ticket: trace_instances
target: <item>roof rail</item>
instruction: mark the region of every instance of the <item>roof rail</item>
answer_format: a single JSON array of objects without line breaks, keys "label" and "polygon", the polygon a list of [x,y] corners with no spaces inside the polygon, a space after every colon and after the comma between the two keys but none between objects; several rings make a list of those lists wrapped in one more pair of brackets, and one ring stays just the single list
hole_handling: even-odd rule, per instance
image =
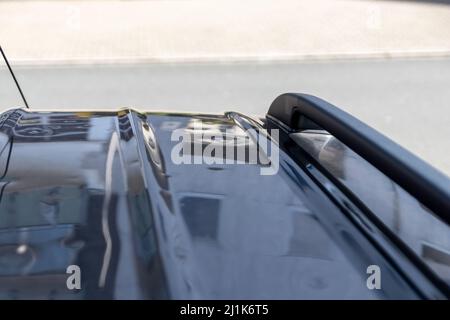
[{"label": "roof rail", "polygon": [[268,121],[275,120],[276,125],[281,123],[285,130],[292,132],[310,129],[317,129],[317,125],[327,131],[349,147],[409,193],[444,221],[450,225],[450,179],[428,164],[372,128],[340,109],[321,99],[311,95],[296,93],[286,93],[277,97],[270,106],[267,116]]}]

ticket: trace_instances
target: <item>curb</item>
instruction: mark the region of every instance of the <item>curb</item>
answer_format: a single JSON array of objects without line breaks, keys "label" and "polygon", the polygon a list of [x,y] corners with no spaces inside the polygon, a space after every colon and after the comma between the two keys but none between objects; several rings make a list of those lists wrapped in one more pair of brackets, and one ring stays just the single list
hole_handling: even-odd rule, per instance
[{"label": "curb", "polygon": [[[225,64],[230,63],[260,63],[305,62],[351,60],[379,60],[402,59],[446,58],[450,57],[450,50],[444,50],[440,51],[402,51],[380,52],[340,53],[308,54],[292,55],[288,54],[284,55],[259,55],[255,56],[249,55],[238,55],[228,56],[214,55],[194,56],[190,57],[182,56],[175,56],[169,57],[165,56],[159,57],[122,57],[118,58],[112,57],[93,58],[45,59],[14,59],[9,57],[10,63],[16,67],[30,67],[76,65],[84,66],[95,65],[118,65],[141,64],[198,64],[221,63]],[[0,64],[0,68],[4,65]]]}]

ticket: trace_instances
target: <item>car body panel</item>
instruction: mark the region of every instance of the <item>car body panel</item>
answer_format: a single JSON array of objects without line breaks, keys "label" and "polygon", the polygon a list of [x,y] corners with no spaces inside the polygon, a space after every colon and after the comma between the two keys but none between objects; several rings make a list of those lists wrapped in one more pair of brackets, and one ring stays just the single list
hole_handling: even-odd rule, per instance
[{"label": "car body panel", "polygon": [[[273,175],[260,175],[262,163],[221,163],[176,164],[171,160],[173,148],[180,142],[172,139],[173,130],[180,129],[194,134],[197,121],[204,124],[203,130],[215,134],[230,134],[238,140],[246,137],[245,127],[227,115],[182,114],[141,112],[131,109],[107,112],[72,111],[68,112],[32,111],[17,109],[3,113],[0,119],[1,150],[0,159],[3,176],[0,182],[0,298],[21,299],[168,299],[359,299],[443,297],[442,293],[424,280],[423,274],[415,278],[421,285],[412,284],[411,275],[420,274],[408,263],[411,273],[400,270],[398,263],[370,239],[339,205],[316,184],[308,173],[283,152],[280,156],[280,171]],[[383,271],[383,287],[379,290],[369,290],[366,284],[368,265],[379,265]],[[82,273],[80,290],[68,290],[66,269],[71,265],[78,265]],[[405,260],[398,248],[392,247],[389,253]],[[227,155],[217,155],[224,160]]]}]

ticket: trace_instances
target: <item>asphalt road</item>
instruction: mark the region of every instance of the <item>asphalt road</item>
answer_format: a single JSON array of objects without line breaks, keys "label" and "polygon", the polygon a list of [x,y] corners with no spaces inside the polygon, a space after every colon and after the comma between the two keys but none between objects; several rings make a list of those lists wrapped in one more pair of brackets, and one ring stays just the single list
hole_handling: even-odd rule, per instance
[{"label": "asphalt road", "polygon": [[[32,108],[54,108],[58,109],[77,108],[92,108],[99,109],[129,106],[145,110],[155,110],[221,112],[228,110],[240,111],[248,114],[263,115],[267,110],[272,100],[279,94],[285,92],[300,92],[309,93],[323,98],[351,113],[426,160],[450,176],[450,58],[419,60],[371,60],[268,63],[201,64],[107,65],[16,67],[16,73]],[[6,68],[0,68],[0,111],[22,104]]]}]

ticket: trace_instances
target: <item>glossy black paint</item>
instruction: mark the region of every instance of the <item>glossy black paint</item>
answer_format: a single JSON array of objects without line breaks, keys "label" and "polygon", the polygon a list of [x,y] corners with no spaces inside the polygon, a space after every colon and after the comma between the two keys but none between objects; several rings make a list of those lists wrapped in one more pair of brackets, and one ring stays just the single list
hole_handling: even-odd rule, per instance
[{"label": "glossy black paint", "polygon": [[[36,299],[278,299],[351,298],[356,299],[445,297],[410,261],[368,221],[364,229],[354,221],[351,202],[337,191],[332,196],[322,189],[326,183],[331,189],[333,185],[324,175],[320,183],[285,151],[280,154],[280,172],[270,176],[260,176],[260,164],[175,164],[170,157],[177,142],[170,139],[174,129],[193,130],[192,124],[199,121],[207,125],[206,130],[222,133],[229,128],[237,138],[244,136],[246,127],[259,127],[258,123],[231,115],[210,115],[143,113],[128,109],[115,112],[34,112],[17,109],[4,113],[0,118],[0,191],[0,298],[17,299],[29,298]],[[366,267],[373,264],[379,265],[383,271],[383,290],[373,291],[366,288]],[[81,290],[68,290],[66,268],[74,264],[80,266],[82,273]],[[350,204],[347,208],[338,202],[337,198]],[[314,164],[308,164],[309,171],[314,171]]]}]

